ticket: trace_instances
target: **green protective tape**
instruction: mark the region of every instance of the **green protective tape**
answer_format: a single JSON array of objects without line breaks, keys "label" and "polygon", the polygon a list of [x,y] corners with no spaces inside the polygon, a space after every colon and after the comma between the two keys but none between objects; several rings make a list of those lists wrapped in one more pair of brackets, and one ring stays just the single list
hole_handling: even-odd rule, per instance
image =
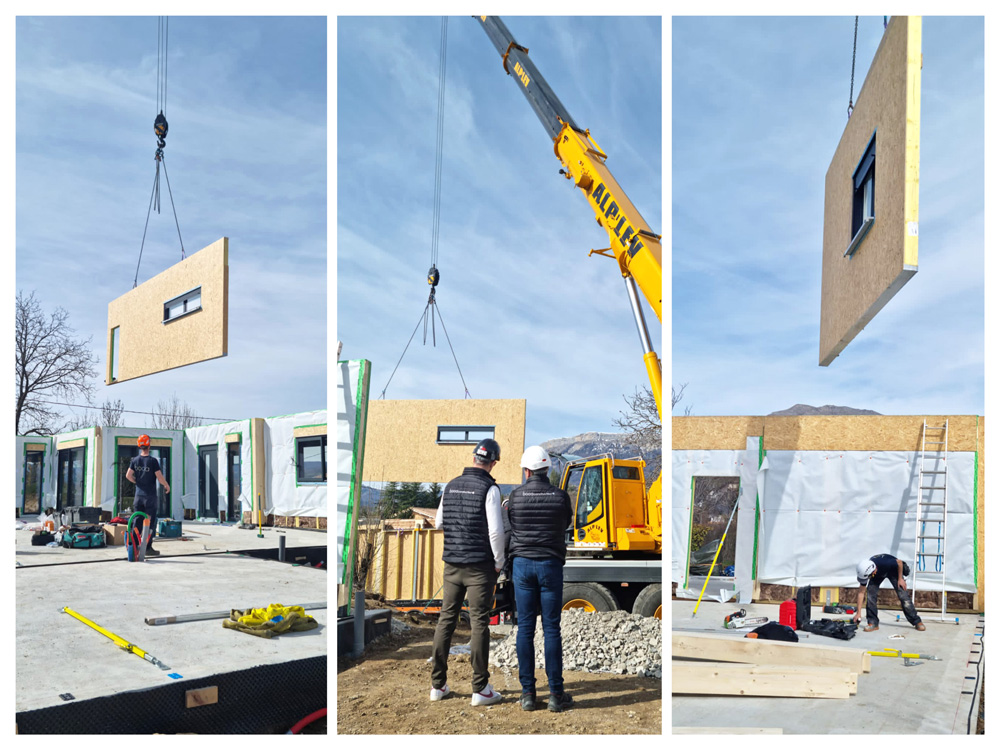
[{"label": "green protective tape", "polygon": [[[758,547],[760,519],[760,495],[755,493],[755,523],[754,532],[753,561],[752,580],[757,581],[758,559]],[[764,458],[766,453],[763,447],[763,436],[760,435],[758,445],[758,474]]]},{"label": "green protective tape", "polygon": [[353,584],[353,557],[350,553],[353,536],[351,532],[354,519],[354,501],[360,479],[359,475],[363,465],[363,455],[360,450],[361,446],[361,436],[365,432],[367,416],[367,395],[365,386],[370,365],[367,360],[360,360],[355,405],[356,418],[352,449],[352,468],[342,558],[345,580],[341,582],[348,586],[348,612],[352,612],[354,591]]}]

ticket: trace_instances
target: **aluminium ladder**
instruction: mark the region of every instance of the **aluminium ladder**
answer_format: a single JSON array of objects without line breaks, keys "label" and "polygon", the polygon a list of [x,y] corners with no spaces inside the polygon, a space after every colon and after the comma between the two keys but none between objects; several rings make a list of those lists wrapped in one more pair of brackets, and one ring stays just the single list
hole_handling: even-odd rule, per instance
[{"label": "aluminium ladder", "polygon": [[911,585],[911,594],[915,599],[918,575],[928,589],[936,589],[939,581],[941,597],[941,621],[946,621],[947,604],[946,583],[947,480],[948,420],[940,427],[928,426],[926,418],[923,423],[921,453],[918,468],[918,486],[913,575]]}]

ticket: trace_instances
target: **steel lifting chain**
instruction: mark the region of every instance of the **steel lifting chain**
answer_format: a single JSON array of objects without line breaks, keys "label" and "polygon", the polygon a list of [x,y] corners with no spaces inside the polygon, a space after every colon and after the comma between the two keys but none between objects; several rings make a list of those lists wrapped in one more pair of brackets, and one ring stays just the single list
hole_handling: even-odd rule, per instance
[{"label": "steel lifting chain", "polygon": [[853,91],[855,71],[858,23],[859,17],[855,16],[854,33],[854,38],[852,54],[851,75],[849,102],[847,112],[849,120],[854,108],[853,101]]}]

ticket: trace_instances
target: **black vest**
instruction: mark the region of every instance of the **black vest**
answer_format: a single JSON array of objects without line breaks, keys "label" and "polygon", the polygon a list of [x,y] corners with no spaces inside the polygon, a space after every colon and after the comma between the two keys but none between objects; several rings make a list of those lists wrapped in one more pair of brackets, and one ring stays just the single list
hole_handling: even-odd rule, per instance
[{"label": "black vest", "polygon": [[550,484],[547,477],[533,475],[522,485],[516,488],[510,493],[507,504],[511,536],[508,551],[511,558],[518,556],[534,559],[556,558],[564,562],[566,555],[566,530],[572,519],[572,507],[570,499],[566,492]]},{"label": "black vest", "polygon": [[443,561],[453,564],[466,565],[493,561],[494,557],[490,542],[485,506],[488,491],[495,483],[493,477],[483,469],[475,467],[464,468],[462,475],[447,483],[441,499],[444,532]]}]

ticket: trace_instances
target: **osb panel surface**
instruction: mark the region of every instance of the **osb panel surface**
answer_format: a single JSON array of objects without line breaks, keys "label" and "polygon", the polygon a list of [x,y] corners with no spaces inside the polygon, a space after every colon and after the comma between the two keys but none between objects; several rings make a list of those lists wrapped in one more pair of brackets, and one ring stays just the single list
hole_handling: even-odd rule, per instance
[{"label": "osb panel surface", "polygon": [[87,443],[86,437],[73,440],[57,443],[57,450],[62,450],[85,446]]},{"label": "osb panel surface", "polygon": [[23,448],[27,451],[43,451],[47,449],[47,445],[43,443],[26,443]]},{"label": "osb panel surface", "polygon": [[751,436],[758,436],[762,434],[764,418],[755,416],[740,416],[728,417],[719,416],[715,417],[672,417],[672,450],[742,450],[746,448],[746,437]]},{"label": "osb panel surface", "polygon": [[371,400],[369,406],[363,472],[364,481],[433,482],[445,483],[457,476],[472,463],[473,444],[441,445],[436,444],[438,426],[458,426],[491,425],[495,427],[495,438],[501,447],[501,459],[491,474],[498,483],[517,484],[521,482],[520,458],[524,448],[526,401],[522,399],[500,400],[465,399],[461,400]]},{"label": "osb panel surface", "polygon": [[842,416],[720,417],[676,417],[672,419],[673,450],[745,450],[747,437],[762,436],[764,450],[832,450],[911,451],[920,449],[922,428],[925,418],[929,427],[940,426],[948,419],[948,450],[970,452],[980,449],[983,418],[972,415],[936,415],[890,416],[846,415]]},{"label": "osb panel surface", "polygon": [[265,424],[263,418],[251,418],[251,429],[252,451],[251,455],[252,465],[253,491],[257,497],[251,498],[252,508],[260,513],[267,507],[267,502],[265,478],[265,451],[264,428]]},{"label": "osb panel surface", "polygon": [[294,428],[293,432],[294,438],[307,437],[321,435],[327,435],[327,424],[315,425]]},{"label": "osb panel surface", "polygon": [[[443,532],[439,530],[409,530],[405,531],[383,530],[380,536],[377,560],[368,576],[368,588],[370,592],[382,595],[388,600],[414,600],[441,599],[440,588],[443,582]],[[415,564],[414,560],[414,534],[419,534],[419,548]],[[414,569],[416,565],[416,579],[414,583]]]},{"label": "osb panel surface", "polygon": [[[172,441],[167,438],[150,438],[150,447],[172,447]],[[116,445],[123,446],[136,447],[136,437],[119,436],[116,440]]]},{"label": "osb panel surface", "polygon": [[227,434],[225,437],[225,443],[229,444],[234,443],[241,443],[241,434],[237,434]]},{"label": "osb panel surface", "polygon": [[[112,384],[227,355],[228,325],[228,238],[224,237],[150,279],[108,304],[108,317],[106,385]],[[200,285],[202,309],[168,323],[163,324],[163,303]],[[112,382],[112,331],[119,327],[118,364],[118,379]]]},{"label": "osb panel surface", "polygon": [[[884,35],[826,175],[823,238],[820,364],[828,364],[873,316],[914,272],[904,268],[905,261],[916,267],[916,237],[907,238],[907,212],[911,221],[917,221],[917,188],[919,177],[919,157],[920,17],[893,17]],[[875,203],[875,222],[852,256],[843,256],[852,238],[853,175],[872,135],[876,130]],[[911,142],[909,154],[907,148],[908,128]],[[915,106],[908,107],[908,97]]]}]

